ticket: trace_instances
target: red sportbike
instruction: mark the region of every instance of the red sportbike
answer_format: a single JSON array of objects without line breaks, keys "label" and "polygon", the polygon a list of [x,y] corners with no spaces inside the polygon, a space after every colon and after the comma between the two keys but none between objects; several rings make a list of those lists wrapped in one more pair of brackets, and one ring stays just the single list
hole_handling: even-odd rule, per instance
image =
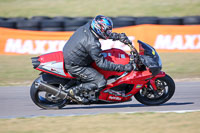
[{"label": "red sportbike", "polygon": [[[98,68],[94,62],[91,66],[104,76],[107,80],[107,84],[104,88],[100,90],[82,91],[81,96],[86,98],[89,100],[89,104],[112,103],[118,103],[123,102],[130,101],[132,96],[141,103],[147,105],[159,105],[164,103],[168,101],[173,95],[175,91],[175,84],[172,78],[166,74],[161,70],[162,64],[159,56],[155,49],[149,45],[141,41],[138,41],[139,45],[139,52],[131,45],[133,44],[128,44],[131,50],[130,55],[123,51],[119,49],[111,49],[102,51],[102,53],[106,59],[117,64],[122,64],[124,65],[130,63],[134,66],[134,70],[128,73],[124,72],[106,71]],[[38,57],[33,57],[32,62],[34,69],[41,71],[40,75],[33,83],[30,90],[30,94],[33,101],[36,105],[44,109],[54,109],[61,108],[69,104],[84,104],[79,101],[73,98],[68,95],[67,91],[70,87],[81,83],[79,80],[71,76],[66,70],[64,66],[64,62],[63,55],[62,51],[45,54]]]}]

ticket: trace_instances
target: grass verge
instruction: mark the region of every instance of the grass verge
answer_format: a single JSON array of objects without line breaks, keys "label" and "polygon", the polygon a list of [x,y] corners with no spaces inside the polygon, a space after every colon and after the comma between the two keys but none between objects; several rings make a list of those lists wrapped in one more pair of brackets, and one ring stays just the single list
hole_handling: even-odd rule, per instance
[{"label": "grass verge", "polygon": [[6,86],[19,85],[17,86],[24,85],[30,85],[33,80],[38,77],[39,71],[34,70],[32,66],[31,59],[31,57],[34,57],[34,55],[16,55],[18,56],[10,55],[0,55],[0,62],[1,60],[0,67],[0,86]]},{"label": "grass verge", "polygon": [[186,78],[187,79],[200,78],[200,53],[160,53],[161,58],[163,65],[163,69],[161,69],[171,76],[176,79],[182,79]]},{"label": "grass verge", "polygon": [[78,116],[56,117],[48,117],[26,118],[4,119],[0,119],[0,132],[3,133],[61,133],[71,132],[75,133],[108,133],[112,132],[117,133],[134,133],[132,132],[139,133],[178,133],[176,132],[187,133],[189,132],[194,133],[199,133],[200,129],[199,124],[200,126],[199,116],[200,118],[200,112],[194,112],[192,113],[185,113],[181,114],[173,113],[147,113],[125,114],[106,114],[86,116]]},{"label": "grass verge", "polygon": [[153,0],[155,1],[149,0],[93,0],[83,0],[85,1],[79,0],[39,0],[0,0],[0,16],[11,17],[17,17],[21,16],[21,17],[44,16],[42,15],[49,16],[95,16],[99,14],[110,16],[130,15],[131,16],[178,16],[199,15],[200,7],[200,1],[198,0]]}]

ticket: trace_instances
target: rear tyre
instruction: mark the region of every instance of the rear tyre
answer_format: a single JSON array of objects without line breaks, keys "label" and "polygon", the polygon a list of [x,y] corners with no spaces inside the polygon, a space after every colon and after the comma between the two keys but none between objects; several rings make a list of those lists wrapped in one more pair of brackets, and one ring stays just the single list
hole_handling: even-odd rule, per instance
[{"label": "rear tyre", "polygon": [[114,26],[114,28],[120,27],[129,26],[135,25],[135,20],[137,20],[133,17],[127,17],[129,16],[125,17],[117,17],[112,19]]},{"label": "rear tyre", "polygon": [[200,23],[200,17],[198,16],[186,16],[188,17],[184,17],[183,20],[183,24],[186,25],[199,25]]},{"label": "rear tyre", "polygon": [[0,20],[0,27],[11,28],[16,28],[16,23],[14,22],[4,20]]},{"label": "rear tyre", "polygon": [[139,17],[137,18],[135,23],[137,24],[135,25],[146,24],[158,24],[158,18],[156,17]]},{"label": "rear tyre", "polygon": [[168,17],[166,18],[159,18],[158,24],[163,25],[182,25],[182,18],[178,17]]},{"label": "rear tyre", "polygon": [[57,82],[57,83],[49,81],[45,81],[45,79],[50,79],[51,77],[51,75],[49,75],[45,74],[45,75],[46,76],[42,75],[35,80],[32,85],[30,89],[30,95],[32,100],[35,104],[41,108],[46,109],[59,109],[65,106],[68,101],[65,98],[64,100],[54,96],[54,95],[51,94],[41,90],[38,88],[37,87],[35,83],[39,80],[46,82],[48,82],[48,84],[50,84],[54,86],[59,87],[60,84],[64,85],[62,84],[64,83],[61,83]]},{"label": "rear tyre", "polygon": [[65,30],[61,27],[49,27],[47,28],[42,28],[39,30],[44,31],[61,31]]},{"label": "rear tyre", "polygon": [[155,81],[157,88],[157,92],[156,90],[157,95],[156,96],[152,89],[149,88],[151,87],[147,87],[149,86],[143,88],[136,94],[133,96],[137,99],[136,100],[143,104],[151,106],[159,105],[164,103],[168,101],[173,95],[175,91],[175,84],[173,80],[170,76],[166,75],[165,77],[157,78]]}]

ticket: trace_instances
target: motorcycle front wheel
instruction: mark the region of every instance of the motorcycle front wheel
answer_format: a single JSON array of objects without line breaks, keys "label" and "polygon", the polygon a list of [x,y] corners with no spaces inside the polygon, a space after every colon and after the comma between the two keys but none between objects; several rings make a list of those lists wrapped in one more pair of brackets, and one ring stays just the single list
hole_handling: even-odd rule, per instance
[{"label": "motorcycle front wheel", "polygon": [[155,80],[156,88],[157,86],[156,94],[148,85],[144,87],[136,94],[134,96],[136,100],[145,105],[153,106],[162,104],[166,102],[174,95],[175,89],[175,84],[173,80],[170,76],[166,74],[165,77],[158,78]]}]

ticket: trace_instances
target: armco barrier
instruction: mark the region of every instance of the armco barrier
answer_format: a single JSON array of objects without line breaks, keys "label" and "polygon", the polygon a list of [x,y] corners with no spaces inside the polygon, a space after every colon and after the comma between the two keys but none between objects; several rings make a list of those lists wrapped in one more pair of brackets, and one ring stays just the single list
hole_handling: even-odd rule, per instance
[{"label": "armco barrier", "polygon": [[[189,26],[184,25],[180,26],[168,25],[138,25],[136,26],[132,26],[120,28],[113,29],[114,32],[122,33],[122,32],[126,33],[137,49],[137,40],[141,40],[151,45],[158,51],[163,52],[161,51],[168,52],[177,52],[175,51],[184,52],[200,52],[200,25],[187,25]],[[0,28],[0,54],[42,54],[55,51],[61,50],[69,38],[74,32],[53,32],[35,31],[15,30],[17,29]],[[118,41],[106,40],[101,40],[102,45],[102,49],[108,49],[113,47],[122,49],[128,52],[129,48],[125,45]]]}]

